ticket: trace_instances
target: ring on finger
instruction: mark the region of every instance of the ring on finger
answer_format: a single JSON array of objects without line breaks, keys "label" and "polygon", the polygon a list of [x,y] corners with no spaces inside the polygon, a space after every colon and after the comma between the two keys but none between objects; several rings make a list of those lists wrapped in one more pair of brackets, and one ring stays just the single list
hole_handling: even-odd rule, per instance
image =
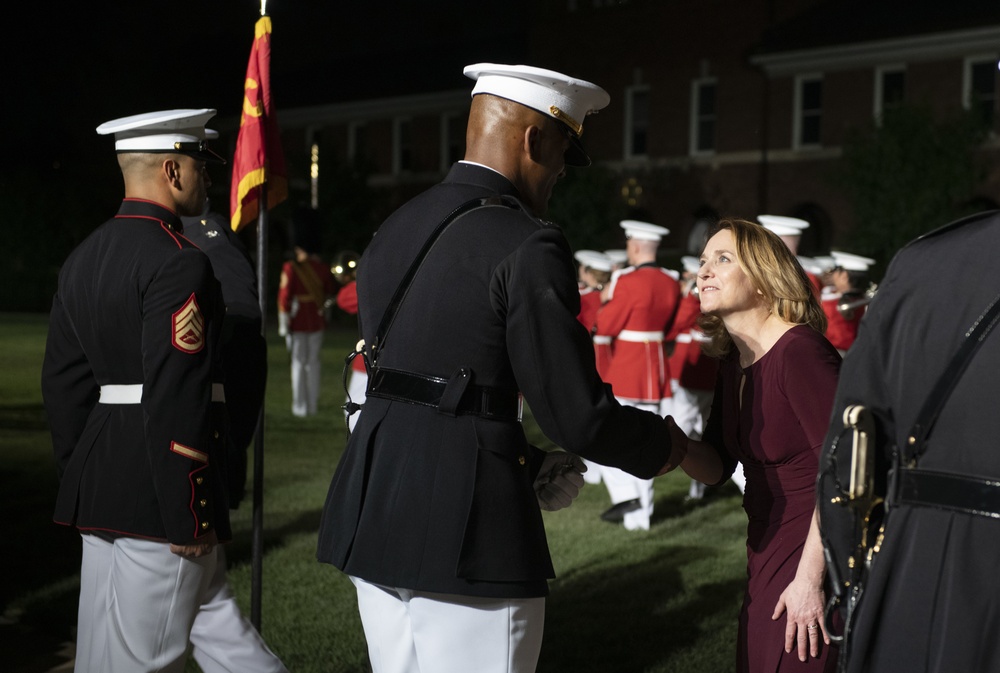
[{"label": "ring on finger", "polygon": [[809,632],[813,632],[818,629],[818,625],[816,624],[812,624],[807,626],[807,630],[811,631]]}]

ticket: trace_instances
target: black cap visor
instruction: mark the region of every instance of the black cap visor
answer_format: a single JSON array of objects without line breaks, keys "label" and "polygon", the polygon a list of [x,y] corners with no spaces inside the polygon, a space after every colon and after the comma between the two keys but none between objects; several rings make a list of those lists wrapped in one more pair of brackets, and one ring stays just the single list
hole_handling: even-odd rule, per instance
[{"label": "black cap visor", "polygon": [[221,156],[209,148],[207,141],[178,142],[175,143],[175,150],[179,153],[188,155],[200,160],[212,163],[225,164],[226,160]]},{"label": "black cap visor", "polygon": [[568,135],[571,143],[565,154],[565,164],[572,166],[578,166],[583,167],[590,166],[592,162],[591,159],[584,148],[579,137],[571,132]]}]

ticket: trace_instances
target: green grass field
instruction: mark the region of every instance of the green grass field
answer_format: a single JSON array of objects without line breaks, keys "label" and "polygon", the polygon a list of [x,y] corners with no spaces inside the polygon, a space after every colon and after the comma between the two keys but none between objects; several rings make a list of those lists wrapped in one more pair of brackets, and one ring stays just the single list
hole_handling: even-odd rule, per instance
[{"label": "green grass field", "polygon": [[[733,670],[737,616],[745,580],[745,519],[737,489],[729,484],[698,503],[685,502],[689,480],[676,472],[657,479],[655,520],[649,532],[629,532],[598,519],[609,503],[604,486],[586,486],[571,509],[544,514],[557,577],[551,585],[539,673],[719,673]],[[264,637],[293,673],[360,673],[368,670],[366,650],[351,583],[338,571],[315,560],[316,532],[327,487],[345,442],[340,379],[343,357],[356,338],[353,328],[344,326],[329,330],[324,346],[323,390],[318,418],[298,419],[291,416],[288,354],[274,333],[269,342],[269,383],[265,411],[264,546],[262,626]],[[71,640],[76,611],[80,541],[75,531],[50,523],[56,481],[38,383],[47,325],[46,316],[0,314],[0,488],[4,512],[0,534],[5,571],[0,589],[0,671],[43,672],[66,660],[58,651]],[[250,497],[235,515],[236,540],[227,548],[230,581],[248,615],[250,600]],[[552,448],[528,416],[524,424],[533,444]]]}]

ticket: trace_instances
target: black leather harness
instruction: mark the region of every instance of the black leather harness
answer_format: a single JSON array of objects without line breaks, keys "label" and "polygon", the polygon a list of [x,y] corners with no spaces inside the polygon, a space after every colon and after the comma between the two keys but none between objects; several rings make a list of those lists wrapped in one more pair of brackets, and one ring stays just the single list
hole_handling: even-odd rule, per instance
[{"label": "black leather harness", "polygon": [[[504,207],[524,212],[524,207],[515,199],[506,195],[471,199],[453,210],[430,234],[400,282],[384,313],[373,341],[369,346],[360,340],[354,352],[347,356],[344,374],[345,385],[351,362],[359,353],[364,357],[369,374],[367,396],[437,408],[440,413],[453,416],[471,414],[495,420],[517,422],[521,420],[522,399],[519,392],[474,384],[474,371],[466,367],[459,368],[448,378],[394,369],[383,368],[379,364],[379,358],[395,318],[424,260],[447,228],[457,220],[475,210],[486,207]],[[353,402],[349,396],[344,408],[350,415],[362,407]]]},{"label": "black leather harness", "polygon": [[926,440],[942,408],[972,359],[1000,317],[1000,295],[998,295],[968,330],[961,346],[928,396],[908,437],[906,446],[898,452],[899,467],[895,472],[895,484],[890,483],[888,505],[905,504],[936,507],[1000,519],[1000,479],[969,476],[918,469],[917,462],[926,449]]}]

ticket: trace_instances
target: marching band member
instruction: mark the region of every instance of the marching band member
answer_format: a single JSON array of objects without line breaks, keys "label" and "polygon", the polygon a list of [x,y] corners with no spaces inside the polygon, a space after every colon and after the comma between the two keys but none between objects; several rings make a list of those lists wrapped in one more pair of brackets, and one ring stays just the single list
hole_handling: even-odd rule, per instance
[{"label": "marching band member", "polygon": [[[650,223],[627,219],[619,224],[625,231],[629,267],[616,273],[608,290],[608,300],[598,313],[596,336],[613,339],[613,352],[605,378],[620,403],[661,413],[661,403],[671,396],[668,364],[663,347],[664,332],[674,320],[680,298],[680,286],[671,273],[656,264],[656,254],[661,238],[669,233],[668,229]],[[608,522],[622,521],[628,530],[648,530],[653,509],[653,480],[635,477],[614,468],[601,469],[613,506],[601,516]]]},{"label": "marching band member", "polygon": [[843,356],[852,345],[857,335],[859,323],[865,312],[869,298],[866,293],[869,287],[868,270],[876,260],[849,253],[834,251],[830,254],[837,263],[831,273],[833,285],[825,288],[821,301],[828,322],[826,336]]}]

